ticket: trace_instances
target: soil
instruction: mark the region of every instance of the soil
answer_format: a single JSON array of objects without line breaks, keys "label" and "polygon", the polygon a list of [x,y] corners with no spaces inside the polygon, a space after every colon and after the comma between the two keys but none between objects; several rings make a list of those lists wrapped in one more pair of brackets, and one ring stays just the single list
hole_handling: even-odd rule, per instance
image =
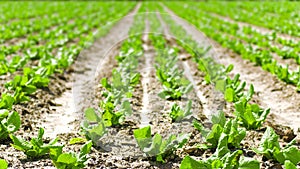
[{"label": "soil", "polygon": [[[92,148],[86,168],[178,168],[183,157],[187,154],[201,158],[206,158],[212,155],[213,151],[194,148],[200,143],[204,143],[199,132],[192,127],[192,120],[196,119],[207,127],[211,126],[209,118],[220,109],[224,109],[227,117],[232,116],[232,105],[225,102],[222,95],[214,90],[214,86],[205,83],[204,74],[198,70],[197,65],[188,53],[178,46],[176,39],[169,31],[167,24],[161,19],[160,14],[156,14],[163,26],[168,45],[178,47],[180,51],[178,65],[184,72],[185,77],[193,84],[194,90],[177,101],[165,100],[159,98],[157,94],[162,90],[162,86],[156,77],[154,68],[156,52],[148,36],[149,28],[149,20],[145,20],[146,29],[143,38],[144,55],[140,57],[138,71],[141,75],[140,83],[135,87],[133,96],[130,100],[134,113],[126,119],[123,125],[109,128],[107,133],[101,140],[101,144]],[[78,151],[81,145],[69,145],[68,141],[75,137],[83,137],[79,133],[84,110],[90,107],[98,109],[102,97],[100,92],[104,90],[99,83],[100,79],[104,77],[110,78],[112,69],[118,66],[114,58],[118,53],[123,40],[127,38],[129,29],[140,6],[139,3],[131,14],[118,21],[110,30],[108,34],[96,40],[92,46],[81,53],[74,64],[62,74],[56,74],[52,77],[48,88],[39,89],[35,94],[31,96],[31,101],[24,104],[15,105],[14,109],[22,115],[22,128],[15,134],[28,139],[37,134],[39,127],[45,127],[45,142],[49,141],[57,136],[60,138],[60,142],[66,144],[64,151]],[[234,69],[230,75],[240,74],[242,80],[247,82],[247,87],[253,83],[256,93],[252,101],[266,108],[271,108],[271,113],[267,121],[260,130],[249,131],[241,146],[245,156],[252,157],[262,161],[261,168],[282,168],[279,164],[273,161],[269,161],[255,154],[250,148],[257,147],[267,125],[272,126],[281,137],[280,144],[284,145],[299,133],[300,123],[299,113],[300,94],[295,91],[295,87],[284,83],[268,73],[248,62],[241,59],[241,57],[223,48],[183,20],[175,16],[173,12],[168,10],[174,20],[191,34],[194,39],[199,45],[207,47],[212,44],[213,48],[209,53],[216,61],[225,65],[234,64]],[[133,130],[147,125],[151,126],[152,134],[159,133],[166,139],[170,134],[191,133],[190,139],[185,147],[176,151],[174,155],[167,157],[165,164],[157,163],[152,157],[147,157],[139,148],[133,136]],[[0,147],[0,157],[8,161],[11,168],[54,168],[52,163],[48,156],[38,159],[27,159],[23,153],[14,149],[10,144],[11,140],[4,140]],[[192,100],[192,115],[180,122],[172,123],[168,114],[174,102],[184,107],[188,100]],[[1,76],[0,85],[3,86],[5,81],[12,77],[6,76]],[[0,92],[4,91],[1,87]]]},{"label": "soil", "polygon": [[[195,41],[206,44],[211,44],[213,47],[213,52],[210,53],[216,61],[227,66],[233,63],[234,68],[230,75],[232,77],[237,74],[241,74],[240,79],[248,83],[246,88],[249,88],[249,84],[253,84],[256,92],[252,101],[258,104],[265,108],[270,108],[271,112],[264,126],[268,125],[274,128],[277,134],[279,134],[282,139],[281,144],[291,141],[294,137],[299,136],[300,120],[299,108],[297,102],[299,100],[300,94],[296,92],[296,88],[279,80],[274,76],[256,66],[248,61],[243,60],[240,56],[227,49],[223,48],[217,43],[211,39],[208,38],[196,28],[177,16],[170,10],[166,9],[176,22],[180,25],[193,37]],[[263,133],[264,129],[263,127],[262,130],[249,132],[243,144],[248,152],[250,147],[257,147]],[[279,165],[271,161],[264,161],[261,167],[266,167],[277,166]],[[231,104],[225,106],[226,113],[232,114],[230,110]],[[254,157],[261,160],[262,162],[262,157]],[[299,137],[298,140],[298,146],[299,148]]]}]

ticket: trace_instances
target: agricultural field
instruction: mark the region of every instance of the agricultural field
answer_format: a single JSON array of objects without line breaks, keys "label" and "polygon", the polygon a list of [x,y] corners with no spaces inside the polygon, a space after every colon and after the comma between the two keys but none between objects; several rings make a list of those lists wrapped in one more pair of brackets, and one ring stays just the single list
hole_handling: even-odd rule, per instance
[{"label": "agricultural field", "polygon": [[41,1],[36,2],[26,1],[15,2],[1,1],[0,6],[0,169],[14,168],[19,169],[25,168],[92,169],[96,168],[205,169],[296,169],[300,167],[300,3],[284,1],[275,2],[267,1],[256,2],[248,1],[163,1],[136,1],[63,1],[59,2]]}]

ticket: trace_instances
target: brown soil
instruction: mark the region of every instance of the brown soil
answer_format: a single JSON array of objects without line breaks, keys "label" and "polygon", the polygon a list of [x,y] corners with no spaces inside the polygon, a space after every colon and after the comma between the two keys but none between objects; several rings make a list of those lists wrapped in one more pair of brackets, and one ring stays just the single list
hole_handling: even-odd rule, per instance
[{"label": "brown soil", "polygon": [[[170,10],[166,9],[172,16],[174,20],[186,30],[189,34],[193,36],[194,40],[203,44],[212,44],[213,48],[212,57],[218,62],[227,66],[230,64],[234,64],[234,70],[230,74],[231,77],[239,73],[241,75],[240,79],[247,82],[247,89],[251,83],[253,84],[256,92],[253,99],[253,102],[257,103],[265,108],[271,108],[271,113],[268,118],[266,124],[274,128],[277,133],[282,139],[281,144],[288,142],[297,135],[299,135],[300,119],[299,109],[297,101],[299,100],[300,94],[296,92],[295,87],[286,84],[267,72],[263,71],[260,67],[255,66],[251,63],[242,59],[239,55],[235,54],[229,50],[223,48],[215,42],[207,37],[185,21],[178,17]],[[247,136],[243,144],[244,151],[247,153],[249,147],[257,147],[263,133],[264,129],[261,130],[248,132]],[[261,167],[264,168],[274,166],[278,166],[277,164],[271,161],[264,161],[261,156],[256,156],[254,157],[264,162]],[[233,106],[230,104],[225,106],[225,113],[231,114],[233,111],[229,108]],[[249,154],[255,154],[251,150]]]},{"label": "brown soil", "polygon": [[[157,80],[154,67],[156,54],[147,34],[143,37],[144,55],[140,58],[138,70],[141,74],[141,80],[134,90],[133,96],[130,100],[133,108],[133,114],[127,118],[122,126],[108,128],[108,132],[101,140],[101,145],[92,148],[89,161],[86,168],[179,168],[182,157],[188,154],[204,158],[210,157],[213,151],[195,148],[196,144],[203,143],[200,133],[193,128],[191,121],[195,118],[207,126],[211,123],[207,119],[218,110],[224,109],[227,116],[232,116],[232,104],[225,103],[221,94],[214,91],[214,86],[204,84],[204,74],[197,69],[197,65],[185,51],[176,44],[176,40],[169,31],[167,26],[157,13],[164,28],[164,32],[169,45],[180,48],[178,66],[183,69],[186,77],[194,86],[194,90],[177,101],[163,100],[156,95],[163,89],[161,83]],[[62,74],[57,74],[52,77],[48,88],[40,89],[32,96],[30,102],[14,106],[14,109],[20,113],[22,118],[22,127],[16,134],[28,139],[37,134],[39,127],[45,127],[46,142],[58,135],[61,143],[66,144],[64,151],[78,151],[81,145],[67,145],[68,141],[74,137],[79,137],[80,125],[84,110],[89,107],[98,108],[98,103],[102,99],[101,92],[103,88],[99,84],[99,80],[104,77],[110,78],[112,69],[118,65],[113,58],[118,54],[121,42],[127,38],[128,32],[140,4],[128,16],[122,19],[112,27],[108,34],[97,40],[90,48],[83,51],[72,66]],[[279,165],[271,161],[267,161],[260,156],[255,155],[250,148],[257,147],[266,125],[271,125],[281,137],[280,143],[283,145],[293,137],[293,132],[289,127],[294,128],[296,134],[300,123],[298,103],[299,95],[293,86],[285,84],[266,72],[229,51],[224,49],[214,42],[206,37],[199,31],[182,20],[174,16],[174,20],[190,33],[201,46],[208,46],[213,43],[213,49],[208,53],[223,65],[234,64],[234,69],[230,75],[241,74],[241,79],[254,86],[256,91],[253,101],[265,107],[270,107],[272,112],[266,124],[261,130],[249,131],[241,146],[245,156],[252,157],[263,161],[262,168],[272,168]],[[191,133],[191,138],[185,147],[176,151],[174,155],[167,157],[165,164],[158,163],[151,157],[146,157],[139,148],[133,136],[133,130],[149,124],[153,133],[159,133],[165,138],[172,134]],[[9,140],[5,140],[0,147],[0,157],[8,161],[11,168],[51,168],[52,164],[50,159],[46,155],[43,159],[29,160],[23,153],[12,148]],[[189,99],[193,101],[192,108],[193,114],[181,122],[172,123],[168,114],[171,107],[175,102],[183,108]],[[145,32],[149,32],[149,21],[145,20],[146,28]],[[9,78],[1,77],[1,86]],[[284,119],[287,115],[291,118]],[[0,92],[5,91],[1,88]]]}]

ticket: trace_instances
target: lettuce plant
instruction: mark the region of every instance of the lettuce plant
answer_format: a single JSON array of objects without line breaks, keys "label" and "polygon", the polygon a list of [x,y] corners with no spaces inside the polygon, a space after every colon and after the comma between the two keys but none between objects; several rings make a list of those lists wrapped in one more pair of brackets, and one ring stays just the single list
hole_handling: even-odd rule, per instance
[{"label": "lettuce plant", "polygon": [[47,144],[46,145],[43,141],[44,129],[42,128],[40,128],[38,134],[39,135],[35,138],[32,138],[29,142],[24,140],[21,138],[14,135],[10,135],[10,139],[11,138],[13,142],[12,146],[16,149],[24,152],[28,157],[33,158],[39,157],[49,153],[51,148],[52,149],[63,147],[61,146],[63,145],[57,145],[58,138],[54,139]]},{"label": "lettuce plant", "polygon": [[16,111],[11,112],[5,109],[1,109],[0,112],[0,140],[5,139],[11,134],[15,132],[20,128],[21,122],[20,116],[19,113],[15,112]]},{"label": "lettuce plant", "polygon": [[85,112],[85,120],[82,122],[81,127],[82,130],[85,136],[88,140],[92,140],[93,143],[96,144],[98,143],[100,138],[106,133],[104,121],[103,121],[102,117],[97,114],[93,108],[87,108]]},{"label": "lettuce plant", "polygon": [[3,169],[7,169],[8,168],[8,164],[4,159],[0,159],[0,168]]},{"label": "lettuce plant", "polygon": [[62,150],[63,147],[61,147],[54,149],[50,149],[50,158],[51,158],[53,163],[57,168],[62,169],[77,169],[84,168],[88,159],[88,153],[90,152],[92,145],[92,141],[88,141],[88,142],[84,144],[79,153],[77,154],[73,152],[69,152],[63,153]]},{"label": "lettuce plant", "polygon": [[3,93],[0,100],[0,109],[6,109],[11,110],[13,105],[15,101],[13,96],[9,94],[5,93]]},{"label": "lettuce plant", "polygon": [[241,83],[239,79],[240,75],[238,73],[232,80],[228,77],[226,80],[226,89],[224,94],[225,98],[226,101],[231,102],[235,102],[239,100],[244,95],[243,91],[246,85],[246,83],[245,82]]},{"label": "lettuce plant", "polygon": [[125,116],[127,116],[131,115],[132,111],[131,105],[129,101],[124,99],[118,107],[114,105],[114,104],[111,100],[111,98],[107,98],[105,101],[101,101],[100,103],[100,107],[101,107],[103,111],[102,114],[102,118],[105,124],[105,126],[114,126],[119,125],[125,120]]},{"label": "lettuce plant", "polygon": [[215,157],[214,155],[207,159],[198,161],[189,156],[186,156],[181,163],[180,168],[181,169],[208,169],[222,168],[223,169],[258,169],[260,168],[260,164],[258,161],[248,157],[241,156],[242,152],[241,149],[231,153],[232,152],[230,152],[226,154],[222,157]]},{"label": "lettuce plant", "polygon": [[170,135],[168,139],[164,140],[163,139],[161,135],[157,133],[152,138],[151,133],[151,128],[152,127],[148,126],[146,127],[134,130],[134,136],[141,150],[149,156],[154,156],[156,157],[156,161],[160,162],[164,162],[164,160],[168,155],[174,151],[179,148],[182,148],[184,144],[188,141],[189,135],[190,134],[182,134],[177,137],[174,135]]},{"label": "lettuce plant", "polygon": [[266,119],[269,113],[270,113],[270,109],[265,109],[265,110],[261,108],[256,104],[249,104],[246,98],[240,98],[242,99],[235,103],[235,114],[237,117],[242,126],[243,126],[247,129],[255,129],[259,128]]},{"label": "lettuce plant", "polygon": [[159,80],[163,85],[163,91],[158,94],[159,96],[160,97],[164,99],[180,99],[183,94],[186,94],[190,92],[193,88],[193,86],[187,79],[183,78],[183,72],[179,70],[176,66],[175,66],[167,70],[162,69],[158,68],[156,71],[156,74]]},{"label": "lettuce plant", "polygon": [[176,122],[180,121],[186,117],[192,114],[191,109],[192,105],[192,101],[190,100],[189,99],[188,103],[184,109],[181,109],[176,103],[172,106],[171,111],[169,114],[172,120],[172,122],[173,122],[177,121]]},{"label": "lettuce plant", "polygon": [[240,128],[238,127],[238,123],[236,119],[231,119],[226,121],[226,119],[224,113],[220,111],[217,115],[213,115],[212,120],[213,125],[211,129],[212,130],[205,128],[202,124],[195,120],[193,122],[195,128],[201,132],[202,136],[209,145],[209,146],[213,148],[217,147],[220,140],[221,135],[224,134],[228,135],[227,141],[229,147],[240,147],[240,144],[246,135],[246,131],[244,128]]},{"label": "lettuce plant", "polygon": [[254,89],[252,83],[248,92],[248,93],[244,95],[234,104],[235,106],[235,114],[237,117],[241,125],[245,127],[247,129],[255,129],[259,128],[266,119],[268,114],[270,113],[270,109],[265,109],[265,110],[261,108],[256,104],[252,104],[248,103],[254,93]]},{"label": "lettuce plant", "polygon": [[287,165],[291,165],[289,163],[291,162],[292,164],[297,165],[300,161],[300,151],[297,147],[293,145],[295,142],[295,140],[293,140],[287,145],[284,148],[280,147],[278,139],[279,137],[272,128],[268,127],[267,128],[262,138],[259,146],[258,149],[253,149],[256,153],[264,155],[265,157],[269,159],[273,159],[281,163],[281,164],[285,164],[285,161],[289,161]]}]

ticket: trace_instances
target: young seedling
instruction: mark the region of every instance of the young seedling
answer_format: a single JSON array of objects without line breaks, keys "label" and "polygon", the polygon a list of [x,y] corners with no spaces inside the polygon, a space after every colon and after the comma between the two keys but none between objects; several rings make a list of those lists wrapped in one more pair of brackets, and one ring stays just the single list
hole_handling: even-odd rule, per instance
[{"label": "young seedling", "polygon": [[6,139],[9,135],[15,132],[20,128],[21,122],[20,116],[19,113],[15,112],[16,111],[11,112],[5,109],[1,109],[3,110],[0,110],[0,140]]},{"label": "young seedling", "polygon": [[161,135],[159,134],[155,134],[152,138],[151,133],[151,128],[152,127],[148,126],[146,127],[134,130],[134,136],[141,150],[149,156],[154,156],[156,157],[156,161],[160,162],[164,162],[164,160],[167,156],[168,155],[174,151],[179,148],[182,148],[184,144],[188,141],[189,135],[190,134],[182,134],[177,137],[174,135],[170,135],[168,139],[164,140],[163,140]]},{"label": "young seedling", "polygon": [[89,141],[85,144],[84,144],[79,153],[79,154],[72,152],[63,153],[62,150],[63,147],[61,147],[54,149],[50,149],[50,158],[51,158],[53,163],[57,168],[62,169],[77,169],[84,168],[88,159],[88,155],[91,149],[92,145],[92,141]]},{"label": "young seedling", "polygon": [[93,108],[87,108],[85,112],[85,120],[82,122],[81,127],[82,130],[85,136],[88,140],[92,140],[92,141],[96,146],[98,143],[100,138],[106,133],[104,121],[102,120],[101,116],[98,115]]},{"label": "young seedling", "polygon": [[211,129],[206,129],[202,124],[195,120],[193,122],[195,128],[201,132],[202,136],[209,145],[209,147],[216,148],[218,145],[222,134],[226,134],[228,136],[228,140],[227,141],[228,147],[234,147],[239,148],[240,146],[241,141],[243,140],[246,135],[246,131],[244,128],[240,128],[238,127],[238,123],[236,119],[232,120],[233,119],[227,120],[226,119],[224,113],[220,111],[217,115],[213,115],[212,120],[213,125]]},{"label": "young seedling", "polygon": [[[287,163],[287,165],[291,165],[290,163],[294,164],[292,165],[297,165],[300,161],[300,151],[297,147],[292,144],[294,144],[296,140],[295,139],[293,140],[287,145],[284,148],[280,147],[278,139],[279,137],[272,128],[268,127],[267,128],[262,138],[258,149],[254,149],[254,150],[257,154],[261,154],[265,156],[265,157],[269,159],[273,159],[283,164]],[[290,162],[285,162],[288,161]]]},{"label": "young seedling", "polygon": [[176,103],[172,106],[171,111],[169,114],[172,120],[172,122],[177,122],[182,120],[186,117],[192,114],[191,109],[192,105],[192,101],[190,100],[189,99],[188,103],[184,109],[181,109]]},{"label": "young seedling", "polygon": [[3,169],[7,169],[8,168],[8,164],[4,159],[0,159],[0,168]]},{"label": "young seedling", "polygon": [[36,138],[33,138],[29,141],[31,142],[26,141],[19,137],[17,137],[14,135],[10,135],[11,140],[12,138],[13,144],[10,144],[16,149],[22,151],[30,158],[35,158],[40,157],[49,153],[50,151],[50,149],[55,149],[63,147],[64,146],[56,144],[58,140],[58,138],[54,139],[47,144],[46,145],[43,141],[44,129],[42,128],[41,127]]}]

